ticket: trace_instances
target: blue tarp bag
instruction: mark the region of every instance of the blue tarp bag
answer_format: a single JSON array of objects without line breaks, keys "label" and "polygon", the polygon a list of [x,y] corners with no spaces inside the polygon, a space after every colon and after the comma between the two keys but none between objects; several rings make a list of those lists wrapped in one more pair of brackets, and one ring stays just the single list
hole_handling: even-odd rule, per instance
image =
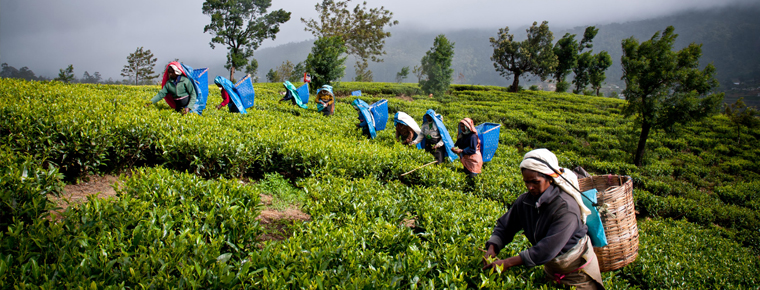
[{"label": "blue tarp bag", "polygon": [[[306,104],[304,103],[302,98],[299,95],[298,89],[296,89],[294,85],[290,82],[286,80],[283,84],[283,85],[290,93],[292,97],[294,102],[300,107],[304,109],[308,108]],[[306,99],[308,102],[308,96],[307,94]]]},{"label": "blue tarp bag", "polygon": [[214,83],[222,86],[227,93],[237,109],[240,114],[246,114],[247,112],[240,98],[237,90],[231,81],[221,76],[217,76],[214,80]]},{"label": "blue tarp bag", "polygon": [[597,189],[592,189],[581,193],[587,198],[582,198],[584,204],[591,212],[586,219],[586,224],[588,228],[588,234],[594,247],[603,247],[608,244],[601,219],[597,209],[592,205],[597,203]]},{"label": "blue tarp bag", "polygon": [[500,132],[500,124],[492,123],[483,123],[475,127],[476,128],[481,145],[481,151],[483,162],[489,162],[493,157],[498,147],[499,136]]},{"label": "blue tarp bag", "polygon": [[208,81],[207,68],[194,69],[191,67],[181,63],[182,68],[184,71],[192,81],[193,86],[196,91],[196,103],[192,111],[200,115],[201,115],[206,106],[207,99],[209,94],[208,85]]},{"label": "blue tarp bag", "polygon": [[359,115],[364,121],[366,125],[371,139],[374,139],[376,136],[375,125],[374,127],[375,121],[373,115],[370,111],[370,107],[367,103],[360,99],[355,99],[352,103],[354,107],[359,110]]},{"label": "blue tarp bag", "polygon": [[356,90],[358,91],[353,91],[351,92],[351,96],[361,96],[361,90]]},{"label": "blue tarp bag", "polygon": [[308,83],[304,83],[302,86],[297,89],[298,95],[299,95],[301,99],[303,104],[307,104],[309,100],[309,92]]},{"label": "blue tarp bag", "polygon": [[370,112],[372,113],[374,121],[375,131],[385,130],[388,119],[388,103],[386,99],[382,99],[370,105]]},{"label": "blue tarp bag", "polygon": [[[430,116],[437,127],[440,134],[446,150],[447,155],[452,162],[458,158],[457,154],[453,153],[452,148],[454,147],[454,143],[448,131],[443,123],[441,115],[437,115],[433,109],[428,109],[425,115]],[[425,147],[425,140],[423,137],[421,148],[424,149]],[[423,125],[424,127],[424,120]]]},{"label": "blue tarp bag", "polygon": [[247,75],[235,85],[238,94],[244,108],[249,108],[254,105],[255,97],[255,93],[250,76],[251,75]]}]

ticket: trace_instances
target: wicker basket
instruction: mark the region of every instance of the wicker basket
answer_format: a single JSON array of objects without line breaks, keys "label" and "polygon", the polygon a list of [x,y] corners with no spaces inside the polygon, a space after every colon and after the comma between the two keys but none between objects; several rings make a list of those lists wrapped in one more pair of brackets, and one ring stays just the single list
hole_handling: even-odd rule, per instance
[{"label": "wicker basket", "polygon": [[602,272],[617,270],[634,261],[637,257],[638,245],[638,232],[632,191],[633,187],[631,178],[627,176],[607,175],[605,176],[595,176],[579,179],[579,183],[581,191],[597,189],[597,200],[600,205],[607,205],[607,211],[600,210],[600,215],[608,243],[605,247],[594,248]]}]

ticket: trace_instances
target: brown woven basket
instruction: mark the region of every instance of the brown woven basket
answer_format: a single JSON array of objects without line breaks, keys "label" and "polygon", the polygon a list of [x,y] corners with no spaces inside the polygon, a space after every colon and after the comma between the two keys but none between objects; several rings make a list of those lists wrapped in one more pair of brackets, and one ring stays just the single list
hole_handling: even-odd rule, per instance
[{"label": "brown woven basket", "polygon": [[637,257],[638,245],[638,232],[632,191],[633,187],[631,178],[627,176],[609,175],[595,176],[579,179],[580,191],[586,191],[595,188],[597,192],[597,203],[601,206],[607,204],[607,213],[600,209],[600,215],[608,243],[607,246],[594,248],[602,272],[617,270],[634,261]]}]

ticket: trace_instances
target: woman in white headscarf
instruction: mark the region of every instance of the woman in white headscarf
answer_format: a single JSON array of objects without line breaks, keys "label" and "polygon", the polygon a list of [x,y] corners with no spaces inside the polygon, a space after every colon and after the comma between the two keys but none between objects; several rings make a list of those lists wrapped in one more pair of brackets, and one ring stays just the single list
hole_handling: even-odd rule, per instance
[{"label": "woman in white headscarf", "polygon": [[[507,268],[520,265],[533,266],[544,265],[544,272],[557,283],[574,286],[578,289],[604,289],[597,259],[587,233],[588,229],[585,223],[586,217],[591,211],[583,205],[580,194],[576,175],[569,170],[559,167],[556,156],[547,149],[537,149],[527,153],[520,165],[523,178],[528,191],[517,198],[508,212],[499,219],[490,238],[486,244],[485,268],[498,267]],[[522,229],[533,247],[521,252],[516,256],[488,263],[486,259],[495,258],[502,248],[511,242],[515,234]]]}]

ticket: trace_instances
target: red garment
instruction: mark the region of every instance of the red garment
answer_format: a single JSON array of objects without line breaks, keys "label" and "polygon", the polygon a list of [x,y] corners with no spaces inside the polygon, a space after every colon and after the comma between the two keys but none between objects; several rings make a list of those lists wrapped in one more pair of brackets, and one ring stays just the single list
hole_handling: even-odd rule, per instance
[{"label": "red garment", "polygon": [[[183,70],[182,65],[178,62],[175,61],[168,63],[165,69],[161,85],[162,90],[168,79],[168,73],[167,73],[170,68],[170,65],[173,65],[179,69],[182,73],[182,75],[186,76],[186,72]],[[176,109],[176,105],[174,100],[174,96],[170,94],[167,94],[164,98],[164,99],[171,108]]]},{"label": "red garment", "polygon": [[227,93],[225,89],[222,88],[221,91],[221,95],[223,99],[222,103],[217,106],[218,107],[222,107],[228,105],[229,101],[230,103],[230,98],[228,93]]}]

